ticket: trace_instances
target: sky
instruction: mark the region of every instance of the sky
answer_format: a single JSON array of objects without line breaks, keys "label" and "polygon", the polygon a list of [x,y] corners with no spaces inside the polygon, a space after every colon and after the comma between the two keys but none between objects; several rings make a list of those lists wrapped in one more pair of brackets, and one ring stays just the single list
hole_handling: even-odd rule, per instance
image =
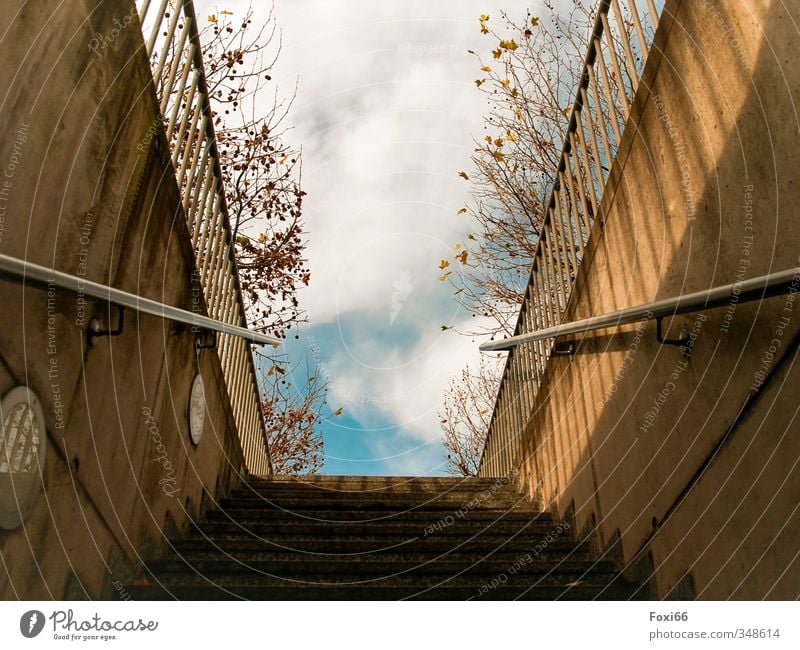
[{"label": "sky", "polygon": [[[483,13],[499,19],[500,8],[519,18],[530,8],[536,14],[536,3],[459,0],[430,2],[404,1],[276,0],[277,23],[282,33],[282,50],[272,78],[282,95],[291,93],[297,81],[297,95],[287,121],[291,141],[302,148],[304,207],[312,283],[299,297],[310,321],[285,346],[290,359],[301,362],[311,353],[328,381],[330,410],[342,407],[342,415],[327,417],[323,425],[326,474],[440,475],[447,471],[438,417],[447,383],[467,363],[477,363],[479,342],[442,329],[442,325],[457,325],[473,318],[458,307],[447,284],[439,281],[439,261],[454,255],[454,248],[470,230],[470,223],[455,214],[467,199],[468,185],[457,173],[469,169],[474,137],[481,137],[485,101],[473,81],[481,74],[468,49],[487,52],[496,45],[481,35],[478,18]],[[196,2],[200,18],[215,7],[241,15],[248,2],[233,1],[224,3]]]}]

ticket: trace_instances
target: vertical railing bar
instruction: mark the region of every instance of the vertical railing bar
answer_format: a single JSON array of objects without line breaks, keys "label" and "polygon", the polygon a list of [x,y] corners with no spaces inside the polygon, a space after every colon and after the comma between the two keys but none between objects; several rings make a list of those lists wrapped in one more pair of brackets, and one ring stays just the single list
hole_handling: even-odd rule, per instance
[{"label": "vertical railing bar", "polygon": [[[534,321],[538,329],[544,327],[544,314],[536,298],[539,294],[538,283],[538,274],[534,273],[531,277],[531,283],[529,286],[529,298],[534,306]],[[545,360],[545,351],[543,341],[536,341],[536,358],[537,388],[539,380],[543,375]]]},{"label": "vertical railing bar", "polygon": [[179,21],[182,14],[182,6],[175,8],[169,22],[168,29],[163,46],[156,66],[153,72],[153,76],[156,83],[156,87],[158,87],[166,60],[173,43],[175,29]]},{"label": "vertical railing bar", "polygon": [[[556,207],[557,208],[561,195],[564,190],[563,186],[559,186],[558,192],[554,193],[555,200],[550,209],[550,219],[553,235],[553,241],[556,264],[559,285],[563,299],[563,304],[565,307],[568,297],[568,291],[569,283],[567,279],[568,259],[567,261],[568,254],[567,245],[563,230]],[[556,174],[556,179],[558,178],[558,174]]]},{"label": "vertical railing bar", "polygon": [[[570,152],[566,155],[565,168],[570,194],[574,199],[571,203],[572,213],[572,217],[574,221],[578,244],[578,249],[576,252],[576,274],[577,272],[577,254],[582,260],[585,248],[582,221],[578,205],[577,198],[580,197],[582,207],[586,212],[586,198],[583,190],[581,178],[576,175],[578,183],[577,193],[573,183],[573,157],[577,156],[578,152],[575,146]],[[574,133],[570,133],[571,141],[575,141]]]},{"label": "vertical railing bar", "polygon": [[[567,242],[570,253],[569,259],[570,263],[570,267],[566,269],[566,275],[569,280],[569,285],[571,288],[578,264],[578,260],[574,243],[574,232],[572,226],[572,216],[568,206],[574,202],[574,192],[570,185],[569,192],[567,192],[563,173],[559,170],[559,183],[562,191],[559,194],[561,199],[560,204],[556,201],[556,209],[559,214],[559,218],[562,224],[566,224]],[[569,171],[567,168],[567,176],[569,176]]]},{"label": "vertical railing bar", "polygon": [[189,57],[189,53],[184,52],[185,43],[189,33],[189,24],[190,18],[185,17],[185,22],[184,27],[181,31],[181,35],[178,43],[175,49],[175,54],[172,62],[170,66],[170,71],[166,82],[162,90],[162,95],[160,103],[160,111],[162,115],[165,114],[173,89],[178,68],[179,68],[185,54]]},{"label": "vertical railing bar", "polygon": [[[200,236],[195,248],[197,252],[197,261],[203,273],[206,265],[206,248],[209,231],[216,217],[216,211],[219,204],[219,200],[217,190],[217,180],[213,173],[213,165],[211,169],[212,178],[210,186],[206,192],[205,204],[203,210],[204,216]],[[207,200],[210,196],[211,200]]]},{"label": "vertical railing bar", "polygon": [[624,120],[627,122],[630,104],[625,87],[620,65],[618,57],[616,52],[612,33],[609,26],[606,14],[602,12],[601,17],[604,27],[603,36],[605,36],[610,58],[616,79],[616,85],[620,99]]},{"label": "vertical railing bar", "polygon": [[599,211],[598,201],[595,190],[595,184],[591,168],[592,164],[592,157],[586,141],[584,130],[580,114],[576,114],[577,127],[576,131],[583,156],[584,169],[586,182],[589,190],[588,194],[592,205],[592,221],[597,218]]},{"label": "vertical railing bar", "polygon": [[184,209],[187,213],[187,219],[192,225],[192,242],[194,247],[196,240],[196,223],[206,197],[201,195],[207,188],[209,182],[209,171],[213,174],[213,166],[208,164],[209,162],[210,147],[207,138],[201,140],[200,147],[203,153],[198,166],[193,172],[189,183],[194,186],[191,193],[187,192],[183,200],[183,205]]},{"label": "vertical railing bar", "polygon": [[204,140],[205,129],[208,117],[207,115],[203,115],[200,129],[198,130],[197,125],[198,117],[201,111],[197,111],[194,116],[187,140],[184,148],[184,152],[178,177],[178,187],[182,189],[187,170],[189,171],[189,176],[186,180],[186,191],[184,191],[184,199],[192,194],[189,190],[191,187],[192,179],[196,170],[197,159]]},{"label": "vertical railing bar", "polygon": [[[595,39],[595,46],[598,54],[597,58],[598,62],[598,66],[603,80],[603,90],[611,115],[611,120],[612,128],[616,141],[616,146],[618,146],[621,140],[621,136],[620,125],[621,121],[613,97],[613,90],[611,80],[602,50],[600,39]],[[624,120],[622,122],[624,126]]]},{"label": "vertical railing bar", "polygon": [[149,60],[152,55],[153,49],[161,27],[164,17],[168,0],[163,0],[156,14],[156,19],[146,46],[146,51]]},{"label": "vertical railing bar", "polygon": [[[601,192],[605,185],[606,176],[604,175],[600,159],[599,145],[598,144],[597,137],[590,109],[589,111],[587,106],[587,110],[585,114],[586,122],[586,129],[591,136],[590,145],[594,144],[592,157],[594,161],[595,170],[597,174],[597,185]],[[583,110],[580,115],[583,116]]]},{"label": "vertical railing bar", "polygon": [[642,51],[643,63],[648,51],[648,47],[647,42],[636,5],[636,0],[631,0],[629,4],[632,19],[639,43]]},{"label": "vertical railing bar", "polygon": [[151,2],[151,0],[144,0],[143,4],[139,11],[139,16],[140,24],[143,25]]},{"label": "vertical railing bar", "polygon": [[[187,57],[185,61],[176,93],[175,100],[170,113],[170,117],[167,123],[166,132],[167,141],[171,143],[172,136],[177,120],[178,115],[183,103],[183,97],[185,92],[189,74],[193,66],[193,61],[196,44],[191,41]],[[187,107],[191,104],[187,103]]]},{"label": "vertical railing bar", "polygon": [[657,30],[659,23],[660,19],[660,15],[653,0],[647,0],[648,8],[653,21],[654,30]]},{"label": "vertical railing bar", "polygon": [[220,245],[212,278],[212,289],[214,297],[213,317],[219,320],[219,315],[222,308],[224,290],[228,277],[228,273],[230,262],[229,257],[227,253],[228,247],[224,231],[219,231]]},{"label": "vertical railing bar", "polygon": [[[561,246],[558,239],[558,234],[555,224],[556,217],[554,208],[551,206],[549,212],[552,237],[549,237],[547,241],[550,247],[550,256],[553,263],[552,269],[554,270],[556,283],[555,287],[558,298],[557,303],[558,307],[557,316],[559,323],[566,303],[566,291],[563,274],[563,266]],[[552,203],[554,207],[558,202],[557,200]],[[553,196],[557,196],[556,192]]]},{"label": "vertical railing bar", "polygon": [[608,122],[612,121],[609,116],[605,115],[603,111],[602,99],[599,91],[596,77],[590,67],[589,76],[591,94],[594,100],[599,120],[601,137],[608,162],[611,165],[615,155],[611,145],[607,130]]},{"label": "vertical railing bar", "polygon": [[[569,134],[573,144],[572,149],[575,153],[574,163],[575,167],[575,178],[578,183],[578,190],[583,208],[583,215],[578,213],[575,220],[578,231],[578,244],[582,260],[585,251],[584,234],[586,231],[586,239],[589,240],[589,232],[591,232],[593,217],[598,212],[594,202],[594,194],[589,194],[587,199],[587,190],[583,185],[583,173],[589,174],[588,182],[592,183],[592,174],[589,168],[589,157],[586,151],[586,146],[581,135],[582,130],[579,122],[577,131]],[[575,145],[575,136],[577,132],[580,148]]]},{"label": "vertical railing bar", "polygon": [[186,106],[185,110],[183,111],[176,139],[172,157],[172,163],[177,169],[177,161],[182,151],[184,151],[186,145],[184,141],[187,135],[186,131],[191,113],[193,121],[201,109],[200,100],[194,106],[194,97],[196,93],[200,76],[199,72],[195,70],[192,83],[189,91],[187,95]]},{"label": "vertical railing bar", "polygon": [[550,278],[548,265],[546,257],[546,247],[542,242],[542,252],[540,257],[539,290],[539,299],[541,303],[543,316],[548,327],[556,324],[552,315],[552,300],[549,294],[548,287],[552,286],[552,281]]},{"label": "vertical railing bar", "polygon": [[558,290],[557,272],[555,267],[554,246],[549,236],[545,238],[546,255],[545,260],[549,275],[550,282],[549,286],[545,287],[546,292],[551,302],[551,308],[552,320],[554,324],[560,323],[561,317],[561,302]]},{"label": "vertical railing bar", "polygon": [[215,256],[219,239],[219,226],[222,221],[221,194],[221,189],[217,183],[216,188],[217,194],[215,203],[213,220],[207,232],[207,240],[205,244],[205,256],[203,260],[202,274],[205,286],[209,285],[209,277],[213,270],[215,263]]},{"label": "vertical railing bar", "polygon": [[615,18],[620,30],[623,49],[629,70],[629,77],[631,81],[631,91],[634,96],[638,87],[639,78],[630,44],[629,34],[626,28],[623,15],[618,0],[611,0]]}]

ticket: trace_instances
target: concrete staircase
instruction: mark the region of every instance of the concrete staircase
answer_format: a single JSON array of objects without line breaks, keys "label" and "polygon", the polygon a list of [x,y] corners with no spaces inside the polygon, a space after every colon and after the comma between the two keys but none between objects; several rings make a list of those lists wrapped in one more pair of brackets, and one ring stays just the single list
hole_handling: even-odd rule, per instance
[{"label": "concrete staircase", "polygon": [[251,480],[193,526],[187,535],[173,542],[170,555],[149,563],[143,576],[126,585],[124,592],[134,599],[218,600],[223,599],[284,600],[375,600],[430,599],[436,600],[587,599],[613,600],[644,597],[636,587],[622,580],[611,562],[591,560],[588,549],[573,541],[567,525],[540,511],[510,485],[498,479],[321,476],[299,479],[280,477],[268,480]]}]

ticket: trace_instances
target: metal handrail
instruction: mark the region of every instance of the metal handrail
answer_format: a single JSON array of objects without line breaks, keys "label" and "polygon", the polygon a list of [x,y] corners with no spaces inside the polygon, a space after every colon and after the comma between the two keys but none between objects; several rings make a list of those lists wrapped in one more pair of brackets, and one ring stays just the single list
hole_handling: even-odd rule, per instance
[{"label": "metal handrail", "polygon": [[750,279],[619,310],[496,341],[491,341],[480,345],[480,350],[484,352],[510,350],[517,345],[616,326],[693,312],[703,311],[735,303],[741,303],[758,300],[800,290],[800,266],[779,272],[760,276]]},{"label": "metal handrail", "polygon": [[281,345],[281,341],[273,337],[211,318],[105,285],[0,253],[0,272],[22,278],[44,286],[54,286],[87,296],[107,301],[118,306],[129,308],[140,313],[152,315],[206,330],[237,336],[255,344]]}]

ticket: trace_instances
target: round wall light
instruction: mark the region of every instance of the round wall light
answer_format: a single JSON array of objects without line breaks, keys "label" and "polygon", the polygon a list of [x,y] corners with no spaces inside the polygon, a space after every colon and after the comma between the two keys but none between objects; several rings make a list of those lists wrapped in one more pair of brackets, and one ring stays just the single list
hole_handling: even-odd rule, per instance
[{"label": "round wall light", "polygon": [[198,373],[193,380],[190,394],[189,411],[189,425],[191,440],[197,446],[202,436],[203,432],[206,408],[206,401],[203,381],[201,375]]},{"label": "round wall light", "polygon": [[25,386],[18,386],[9,391],[0,402],[0,528],[9,530],[19,527],[33,509],[43,482],[46,453],[46,428],[42,407],[36,394]]}]

